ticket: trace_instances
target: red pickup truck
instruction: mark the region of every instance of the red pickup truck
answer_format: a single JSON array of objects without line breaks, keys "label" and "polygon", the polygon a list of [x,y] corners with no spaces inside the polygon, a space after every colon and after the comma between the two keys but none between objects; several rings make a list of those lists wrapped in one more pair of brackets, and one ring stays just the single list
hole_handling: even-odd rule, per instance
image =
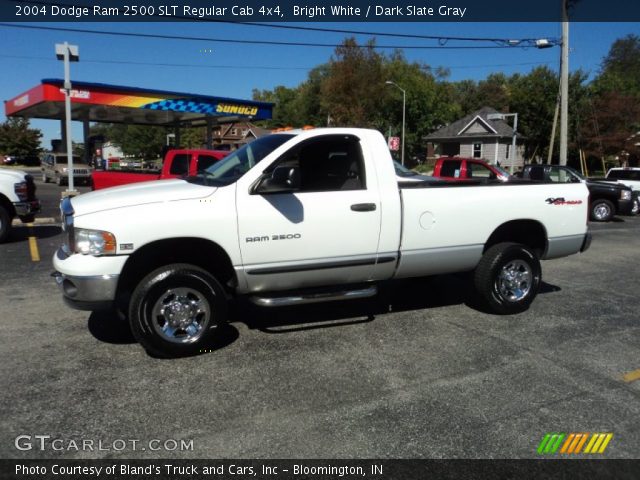
[{"label": "red pickup truck", "polygon": [[168,151],[164,159],[161,172],[129,171],[94,171],[92,174],[92,189],[96,190],[133,183],[165,179],[177,178],[194,175],[199,171],[207,168],[229,154],[230,151],[190,149],[178,149]]},{"label": "red pickup truck", "polygon": [[473,179],[479,179],[507,181],[511,175],[496,165],[490,164],[481,159],[473,158],[451,157],[441,157],[436,162],[434,169],[433,176],[446,179],[452,181],[463,181]]}]

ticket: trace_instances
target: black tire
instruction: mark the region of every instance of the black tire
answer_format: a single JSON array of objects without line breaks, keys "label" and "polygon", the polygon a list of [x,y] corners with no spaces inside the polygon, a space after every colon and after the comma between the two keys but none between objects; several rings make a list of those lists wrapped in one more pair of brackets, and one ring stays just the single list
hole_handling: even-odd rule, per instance
[{"label": "black tire", "polygon": [[591,202],[590,211],[590,219],[594,221],[603,222],[607,222],[611,220],[615,214],[615,207],[611,201],[604,199],[596,199]]},{"label": "black tire", "polygon": [[0,243],[5,242],[8,238],[10,233],[12,220],[11,216],[7,210],[3,205],[0,205]]},{"label": "black tire", "polygon": [[[211,344],[212,339],[227,319],[227,302],[224,290],[217,280],[205,270],[190,264],[172,264],[157,269],[145,277],[134,290],[129,305],[129,321],[134,337],[150,354],[161,357],[176,357],[197,354]],[[197,304],[199,312],[192,312]],[[174,320],[175,324],[171,325],[169,320]],[[173,314],[177,317],[170,319]]]},{"label": "black tire", "polygon": [[[486,251],[479,263],[474,274],[474,285],[489,309],[493,312],[500,314],[515,314],[527,310],[539,291],[542,276],[540,262],[535,253],[524,245],[515,243],[500,243],[493,246]],[[522,276],[520,278],[508,278],[513,274]]]}]

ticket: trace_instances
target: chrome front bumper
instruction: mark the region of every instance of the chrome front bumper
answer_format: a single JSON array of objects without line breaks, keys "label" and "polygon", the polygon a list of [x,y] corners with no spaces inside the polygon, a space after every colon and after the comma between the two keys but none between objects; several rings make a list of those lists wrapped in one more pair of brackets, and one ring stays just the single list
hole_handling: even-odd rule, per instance
[{"label": "chrome front bumper", "polygon": [[116,294],[119,275],[75,276],[65,275],[59,272],[55,272],[51,274],[55,279],[58,286],[62,292],[65,303],[74,309],[83,310],[101,310],[110,308],[113,304]]}]

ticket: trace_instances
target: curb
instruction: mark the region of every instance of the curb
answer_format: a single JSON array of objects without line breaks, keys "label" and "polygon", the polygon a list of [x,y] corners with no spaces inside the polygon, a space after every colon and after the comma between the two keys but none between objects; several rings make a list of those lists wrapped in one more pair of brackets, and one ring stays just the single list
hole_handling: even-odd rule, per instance
[{"label": "curb", "polygon": [[[45,225],[54,225],[59,226],[60,222],[53,217],[40,217],[31,222],[34,226]],[[12,227],[21,226],[26,226],[29,224],[24,223],[17,218],[12,221]]]}]

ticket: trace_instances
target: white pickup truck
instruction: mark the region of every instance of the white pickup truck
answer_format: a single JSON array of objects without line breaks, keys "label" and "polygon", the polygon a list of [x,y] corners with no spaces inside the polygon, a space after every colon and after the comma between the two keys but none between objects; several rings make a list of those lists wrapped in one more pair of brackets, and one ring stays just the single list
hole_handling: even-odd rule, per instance
[{"label": "white pickup truck", "polygon": [[11,231],[12,221],[16,216],[24,222],[30,222],[34,220],[35,213],[40,212],[40,204],[35,195],[36,188],[32,177],[22,171],[4,168],[0,168],[0,243],[7,240]]},{"label": "white pickup truck", "polygon": [[588,189],[582,184],[541,184],[490,182],[449,183],[444,181],[398,182],[384,136],[373,130],[342,128],[279,133],[260,138],[187,180],[164,180],[102,190],[65,200],[61,205],[66,241],[53,258],[56,279],[68,304],[75,308],[91,310],[115,306],[126,314],[136,338],[150,353],[173,356],[193,353],[207,346],[226,317],[228,299],[247,294],[254,303],[265,307],[375,296],[377,281],[474,270],[475,286],[490,308],[497,313],[523,312],[535,298],[541,282],[540,260],[560,257],[587,250],[591,239],[587,226]]}]

